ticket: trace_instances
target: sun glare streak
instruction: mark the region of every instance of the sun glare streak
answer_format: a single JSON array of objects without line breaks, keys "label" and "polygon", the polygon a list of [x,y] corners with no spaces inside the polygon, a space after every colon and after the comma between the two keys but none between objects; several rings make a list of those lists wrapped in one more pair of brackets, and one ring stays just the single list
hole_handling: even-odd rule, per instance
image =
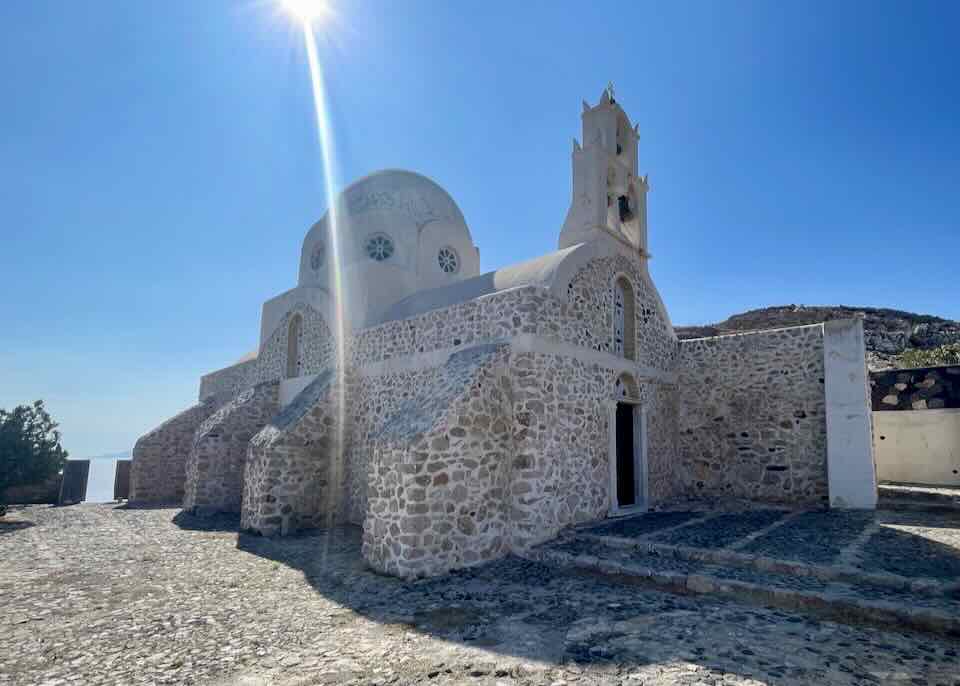
[{"label": "sun glare streak", "polygon": [[344,298],[345,283],[342,277],[340,208],[337,199],[336,163],[323,73],[317,51],[315,35],[310,21],[305,20],[302,27],[310,75],[318,137],[321,150],[327,211],[327,224],[331,249],[332,295],[336,361],[334,394],[337,411],[335,453],[329,461],[330,469],[327,515],[328,525],[332,524],[339,500],[345,443],[346,338],[347,326],[345,319]]}]

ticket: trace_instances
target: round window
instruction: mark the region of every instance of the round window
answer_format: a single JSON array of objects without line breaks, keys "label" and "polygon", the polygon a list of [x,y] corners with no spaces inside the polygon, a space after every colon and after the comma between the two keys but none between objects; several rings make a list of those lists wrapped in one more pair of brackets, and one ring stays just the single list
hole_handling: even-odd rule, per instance
[{"label": "round window", "polygon": [[442,271],[449,274],[457,273],[459,269],[459,259],[457,254],[452,247],[442,247],[438,254],[438,262]]},{"label": "round window", "polygon": [[312,270],[317,271],[323,266],[325,258],[325,244],[321,241],[316,244],[311,254],[310,261]]},{"label": "round window", "polygon": [[367,241],[366,249],[368,256],[372,259],[378,261],[382,261],[386,260],[392,256],[394,252],[394,245],[391,239],[385,234],[378,234],[370,237]]}]

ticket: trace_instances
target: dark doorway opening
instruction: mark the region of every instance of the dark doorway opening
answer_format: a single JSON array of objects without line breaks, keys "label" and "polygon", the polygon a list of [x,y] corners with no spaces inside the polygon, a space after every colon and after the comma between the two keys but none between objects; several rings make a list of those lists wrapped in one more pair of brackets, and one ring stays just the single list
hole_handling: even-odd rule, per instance
[{"label": "dark doorway opening", "polygon": [[618,403],[616,409],[616,465],[617,501],[620,508],[636,505],[636,484],[634,436],[634,404]]}]

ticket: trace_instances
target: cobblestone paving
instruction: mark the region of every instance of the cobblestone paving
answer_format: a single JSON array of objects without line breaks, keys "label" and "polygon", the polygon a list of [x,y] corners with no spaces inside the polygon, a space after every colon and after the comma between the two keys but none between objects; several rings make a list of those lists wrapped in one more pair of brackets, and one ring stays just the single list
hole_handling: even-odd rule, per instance
[{"label": "cobblestone paving", "polygon": [[640,517],[628,517],[616,519],[589,528],[590,533],[601,535],[621,537],[635,537],[645,535],[683,524],[692,520],[706,516],[705,512],[684,511],[672,512],[661,512],[647,513]]},{"label": "cobblestone paving", "polygon": [[785,516],[788,511],[776,510],[757,510],[748,512],[724,514],[696,523],[675,529],[653,537],[652,542],[710,549],[723,548],[751,533],[772,524]]},{"label": "cobblestone paving", "polygon": [[238,685],[351,684],[589,684],[960,684],[958,643],[925,636],[859,628],[698,596],[674,596],[585,576],[560,574],[541,565],[512,558],[444,578],[408,583],[368,572],[359,555],[359,532],[354,528],[279,540],[237,536],[234,519],[196,520],[169,509],[126,510],[84,505],[67,508],[31,507],[14,511],[14,522],[0,524],[0,684],[191,684]]},{"label": "cobblestone paving", "polygon": [[803,513],[784,525],[762,536],[743,548],[742,552],[815,564],[828,564],[837,560],[844,549],[856,541],[866,527],[873,523],[874,513],[858,511],[818,511]]},{"label": "cobblestone paving", "polygon": [[944,581],[960,581],[960,514],[944,514],[933,512],[880,512],[876,518],[880,528],[870,536],[858,553],[855,565],[865,571],[883,571],[903,576],[932,578]]}]

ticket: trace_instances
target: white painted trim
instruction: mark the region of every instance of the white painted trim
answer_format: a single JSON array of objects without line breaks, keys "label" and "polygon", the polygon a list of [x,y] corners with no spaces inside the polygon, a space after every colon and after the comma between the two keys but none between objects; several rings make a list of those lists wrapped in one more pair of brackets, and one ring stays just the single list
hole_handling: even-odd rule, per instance
[{"label": "white painted trim", "polygon": [[375,377],[390,373],[417,371],[440,366],[446,363],[452,354],[478,345],[491,344],[500,344],[509,345],[513,353],[529,353],[548,354],[575,359],[586,364],[597,364],[613,371],[618,374],[630,373],[638,383],[642,381],[671,384],[677,383],[677,374],[639,365],[632,361],[604,352],[541,338],[533,334],[522,334],[517,336],[483,341],[476,341],[462,346],[445,348],[386,359],[361,365],[356,369],[359,374],[366,377]]},{"label": "white painted trim", "polygon": [[619,373],[631,373],[638,382],[642,380],[655,381],[663,383],[677,383],[677,374],[639,365],[635,362],[609,353],[541,338],[532,334],[522,334],[509,340],[515,352],[528,352],[557,355],[573,358],[588,364],[597,364],[612,369]]}]

